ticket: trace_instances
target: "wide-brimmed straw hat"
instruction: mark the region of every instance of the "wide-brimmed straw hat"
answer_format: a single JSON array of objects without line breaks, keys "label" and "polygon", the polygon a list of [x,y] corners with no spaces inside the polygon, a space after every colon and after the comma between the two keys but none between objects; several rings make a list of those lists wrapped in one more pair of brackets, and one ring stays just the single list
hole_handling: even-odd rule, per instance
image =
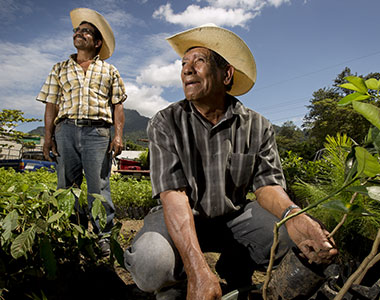
[{"label": "wide-brimmed straw hat", "polygon": [[113,32],[110,25],[104,17],[98,12],[88,8],[76,8],[70,12],[70,15],[73,27],[76,28],[84,21],[88,22],[92,24],[98,29],[102,36],[103,40],[101,49],[99,53],[100,58],[104,60],[108,58],[113,54],[115,47],[115,40]]},{"label": "wide-brimmed straw hat", "polygon": [[182,57],[188,49],[196,46],[207,48],[212,50],[219,54],[235,68],[234,79],[232,88],[228,93],[234,96],[245,94],[252,88],[256,80],[256,64],[253,56],[250,50],[244,41],[234,33],[230,31],[212,24],[206,24],[174,35],[166,39],[176,52]]}]

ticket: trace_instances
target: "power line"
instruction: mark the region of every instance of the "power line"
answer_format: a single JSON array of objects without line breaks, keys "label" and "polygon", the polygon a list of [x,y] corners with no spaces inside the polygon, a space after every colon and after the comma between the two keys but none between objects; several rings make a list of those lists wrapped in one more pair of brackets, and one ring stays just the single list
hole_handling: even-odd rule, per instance
[{"label": "power line", "polygon": [[314,71],[300,75],[274,83],[268,85],[263,87],[257,88],[255,89],[256,91],[264,89],[280,84],[291,81],[297,79],[315,74],[326,70],[334,68],[341,65],[346,64],[350,62],[358,60],[376,55],[380,54],[380,51],[379,51],[359,57],[348,60],[334,65],[328,66],[324,68]]}]

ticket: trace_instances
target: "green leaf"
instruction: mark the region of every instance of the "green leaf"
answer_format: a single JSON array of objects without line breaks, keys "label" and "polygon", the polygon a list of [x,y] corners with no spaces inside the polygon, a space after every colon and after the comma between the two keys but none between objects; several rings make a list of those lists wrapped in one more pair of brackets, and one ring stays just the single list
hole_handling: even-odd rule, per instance
[{"label": "green leaf", "polygon": [[368,196],[373,199],[379,201],[380,201],[380,186],[371,186],[366,188],[368,192]]},{"label": "green leaf", "polygon": [[75,228],[73,229],[77,229],[75,230],[81,234],[84,234],[84,229],[79,225],[72,223],[70,224]]},{"label": "green leaf", "polygon": [[52,223],[60,219],[62,216],[62,215],[66,214],[63,212],[59,212],[55,214],[50,217],[49,218],[47,222],[50,223]]},{"label": "green leaf", "polygon": [[347,207],[345,203],[343,201],[339,200],[334,200],[327,202],[321,205],[324,207],[328,209],[330,209],[338,211],[344,213],[348,213],[349,211],[349,207]]},{"label": "green leaf", "polygon": [[368,89],[375,90],[380,90],[380,80],[378,80],[374,78],[371,78],[367,80],[366,79],[365,83]]},{"label": "green leaf", "polygon": [[119,236],[122,225],[121,223],[117,223],[112,229],[110,239],[110,244],[111,252],[114,256],[119,264],[121,266],[125,268],[124,259],[124,252],[120,245],[118,241],[118,236]]},{"label": "green leaf", "polygon": [[359,174],[363,173],[365,175],[369,177],[373,177],[379,174],[380,174],[380,164],[379,164],[377,159],[370,154],[365,148],[361,147],[356,147],[355,150],[355,156],[358,162],[358,172]]},{"label": "green leaf", "polygon": [[352,186],[350,187],[349,187],[345,190],[351,192],[355,192],[369,196],[368,195],[367,187],[363,186]]},{"label": "green leaf", "polygon": [[58,199],[59,206],[59,210],[63,211],[66,215],[67,217],[71,216],[74,210],[75,200],[75,198],[71,191],[72,190],[65,190],[65,191],[59,194],[57,199]]},{"label": "green leaf", "polygon": [[354,101],[358,101],[365,100],[371,97],[368,95],[364,95],[360,93],[356,92],[351,94],[350,94],[341,99],[338,103],[339,106],[344,106],[350,104]]},{"label": "green leaf", "polygon": [[36,232],[35,225],[33,225],[33,226],[29,228],[16,237],[11,246],[11,254],[13,258],[17,259],[21,257],[22,256],[26,256],[27,252],[31,251],[32,247],[34,243],[35,234]]},{"label": "green leaf", "polygon": [[48,228],[48,224],[45,220],[41,219],[38,219],[36,222],[36,233],[38,234],[42,234],[46,233],[46,232]]},{"label": "green leaf", "polygon": [[[350,89],[357,91],[363,94],[366,94],[368,91],[367,87],[365,83],[364,79],[356,76],[348,76],[344,78],[352,84],[352,85]],[[344,83],[343,85],[345,85]]]},{"label": "green leaf", "polygon": [[42,241],[40,245],[40,256],[42,260],[47,276],[48,279],[52,279],[56,278],[57,270],[57,263],[53,250],[52,246],[48,238],[46,236]]},{"label": "green leaf", "polygon": [[380,153],[380,130],[376,127],[371,127],[369,130],[369,131],[365,140],[366,145],[368,145],[373,144],[373,145],[378,153]]},{"label": "green leaf", "polygon": [[93,194],[94,198],[95,198],[92,205],[92,209],[91,212],[92,216],[94,219],[95,221],[98,217],[100,226],[103,229],[105,227],[107,218],[106,212],[102,202],[105,201],[104,197],[98,194]]},{"label": "green leaf", "polygon": [[353,102],[353,107],[357,112],[361,114],[373,125],[380,129],[380,109],[377,107],[371,104],[364,103],[356,101]]},{"label": "green leaf", "polygon": [[357,204],[351,204],[353,205],[349,206],[349,214],[361,216],[369,216],[374,215],[369,212],[362,206]]},{"label": "green leaf", "polygon": [[19,216],[16,210],[12,210],[4,219],[2,223],[2,225],[4,232],[3,232],[1,237],[2,239],[2,244],[6,242],[10,239],[12,235],[12,231],[17,228],[18,224],[18,220]]}]

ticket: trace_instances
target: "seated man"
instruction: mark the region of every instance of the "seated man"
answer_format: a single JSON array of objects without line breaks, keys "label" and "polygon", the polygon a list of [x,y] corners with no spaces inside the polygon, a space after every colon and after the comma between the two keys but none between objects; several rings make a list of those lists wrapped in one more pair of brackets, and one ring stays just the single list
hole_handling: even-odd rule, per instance
[{"label": "seated man", "polygon": [[[216,267],[219,276],[225,279],[231,289],[251,284],[251,276],[256,268],[265,267],[269,262],[274,223],[287,214],[300,210],[289,198],[284,190],[285,184],[272,126],[264,117],[246,107],[233,96],[245,94],[253,87],[256,77],[256,68],[254,59],[247,45],[234,33],[216,26],[202,26],[178,34],[168,38],[169,43],[182,58],[181,78],[186,99],[175,103],[156,114],[151,120],[148,127],[149,145],[151,160],[151,176],[153,195],[160,198],[162,208],[148,214],[144,221],[144,226],[124,254],[126,267],[131,273],[138,287],[144,291],[155,292],[157,299],[180,299],[175,290],[175,284],[187,278],[187,300],[220,299],[223,294],[217,277],[210,269],[202,252],[210,251],[222,253]],[[304,213],[287,222],[280,230],[280,241],[276,257],[279,261],[293,244],[297,245],[308,259],[317,263],[329,262],[337,252],[327,238],[327,234],[318,223]],[[253,189],[257,201],[248,201],[246,196],[249,189]]]}]

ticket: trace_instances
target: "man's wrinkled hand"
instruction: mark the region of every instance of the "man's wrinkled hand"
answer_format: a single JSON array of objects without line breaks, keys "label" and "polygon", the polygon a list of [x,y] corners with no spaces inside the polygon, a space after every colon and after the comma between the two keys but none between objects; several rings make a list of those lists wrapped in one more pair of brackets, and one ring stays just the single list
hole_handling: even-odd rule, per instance
[{"label": "man's wrinkled hand", "polygon": [[305,257],[311,262],[327,264],[331,262],[338,253],[333,239],[328,237],[329,233],[326,229],[322,228],[321,224],[306,215],[300,215],[288,221],[287,229],[290,236]]},{"label": "man's wrinkled hand", "polygon": [[215,274],[211,272],[206,276],[199,276],[198,278],[194,279],[189,278],[187,288],[187,300],[220,300],[222,296],[222,291],[220,286],[219,281]]}]

